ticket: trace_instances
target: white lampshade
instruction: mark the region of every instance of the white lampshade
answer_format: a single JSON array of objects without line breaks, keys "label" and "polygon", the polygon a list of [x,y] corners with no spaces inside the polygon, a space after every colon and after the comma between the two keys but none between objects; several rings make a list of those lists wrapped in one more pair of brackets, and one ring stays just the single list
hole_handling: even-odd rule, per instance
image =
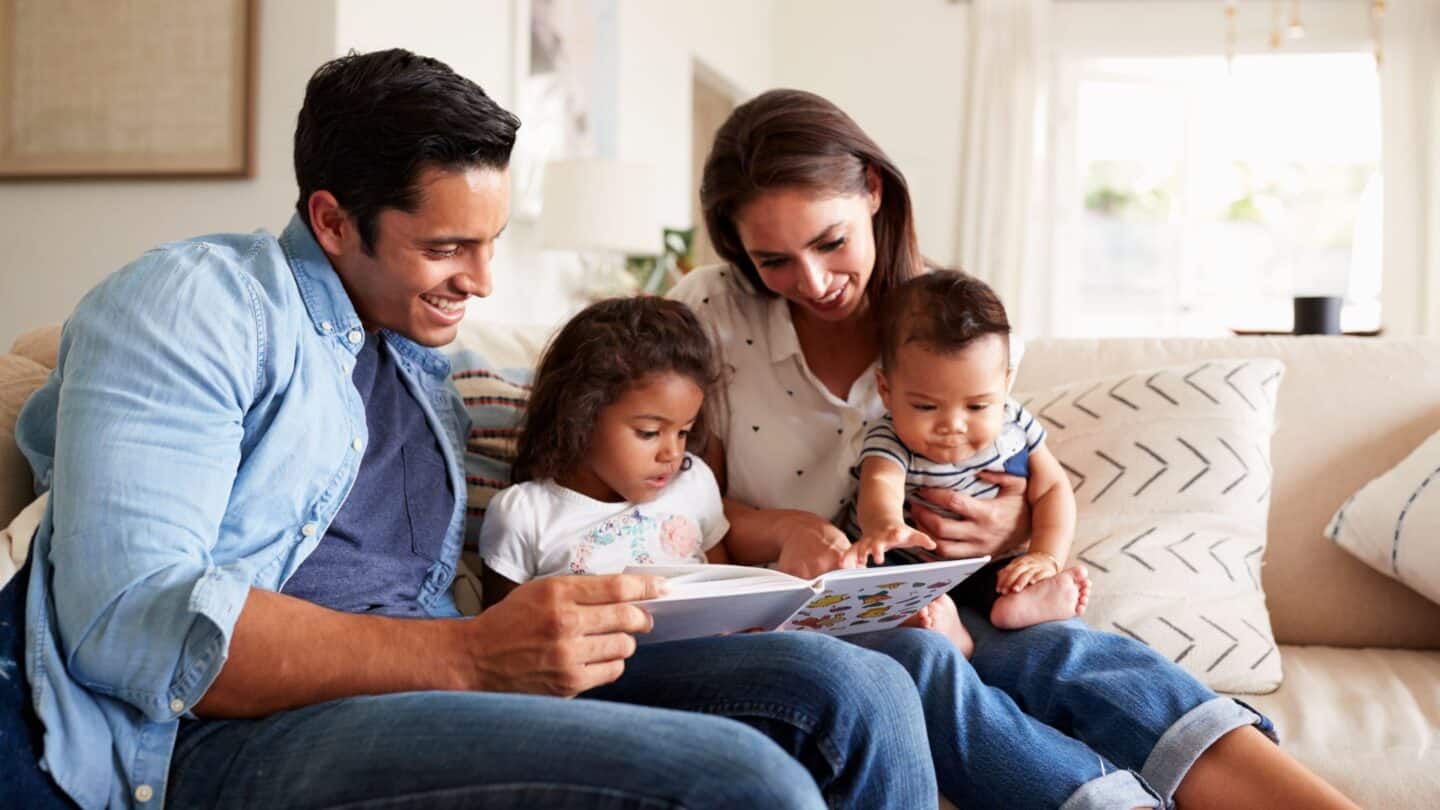
[{"label": "white lampshade", "polygon": [[598,158],[585,158],[547,163],[545,167],[539,225],[542,243],[545,248],[585,251],[605,251],[633,255],[656,255],[661,253],[662,233],[659,212],[659,201],[653,169],[649,165]]}]

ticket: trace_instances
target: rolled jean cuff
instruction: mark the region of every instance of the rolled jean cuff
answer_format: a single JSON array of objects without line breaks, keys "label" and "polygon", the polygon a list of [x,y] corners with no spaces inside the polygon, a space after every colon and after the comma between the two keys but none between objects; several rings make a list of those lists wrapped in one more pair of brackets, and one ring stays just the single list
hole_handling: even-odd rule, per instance
[{"label": "rolled jean cuff", "polygon": [[1164,803],[1138,775],[1129,770],[1117,770],[1083,784],[1061,806],[1061,810],[1081,810],[1117,808],[1163,807]]},{"label": "rolled jean cuff", "polygon": [[1218,740],[1227,733],[1241,727],[1254,726],[1272,741],[1279,742],[1273,725],[1269,719],[1244,703],[1228,697],[1217,696],[1190,710],[1165,731],[1149,755],[1141,771],[1144,781],[1157,790],[1167,806],[1172,802],[1174,792],[1195,761]]}]

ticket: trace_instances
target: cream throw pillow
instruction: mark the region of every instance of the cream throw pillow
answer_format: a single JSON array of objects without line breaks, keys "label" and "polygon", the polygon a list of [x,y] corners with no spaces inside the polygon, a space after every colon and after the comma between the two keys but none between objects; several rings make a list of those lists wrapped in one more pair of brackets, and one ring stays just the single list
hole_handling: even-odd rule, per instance
[{"label": "cream throw pillow", "polygon": [[1440,431],[1431,436],[1395,467],[1368,483],[1346,501],[1332,518],[1325,531],[1327,537],[1377,571],[1402,583],[1431,600],[1440,603]]},{"label": "cream throw pillow", "polygon": [[1215,359],[1016,395],[1048,430],[1047,444],[1068,472],[1076,495],[1079,522],[1069,561],[1086,566],[1095,585],[1085,619],[1095,629],[1126,634],[1151,646],[1215,690],[1262,695],[1277,689],[1283,676],[1261,585],[1260,568],[1264,554],[1271,477],[1270,454],[1276,394],[1285,367],[1279,360],[1267,359]]}]

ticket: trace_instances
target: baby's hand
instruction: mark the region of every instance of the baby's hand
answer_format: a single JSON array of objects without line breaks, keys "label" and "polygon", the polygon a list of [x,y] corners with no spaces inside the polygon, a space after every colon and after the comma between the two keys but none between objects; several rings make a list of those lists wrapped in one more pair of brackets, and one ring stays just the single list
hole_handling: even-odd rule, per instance
[{"label": "baby's hand", "polygon": [[869,561],[881,563],[887,551],[896,548],[915,547],[934,549],[937,545],[928,535],[902,523],[887,526],[880,530],[866,534],[849,549],[846,567],[865,567]]},{"label": "baby's hand", "polygon": [[1052,556],[1036,552],[1032,552],[1017,557],[998,573],[997,580],[997,592],[1002,594],[1019,592],[1034,583],[1053,577],[1059,573],[1059,567]]}]

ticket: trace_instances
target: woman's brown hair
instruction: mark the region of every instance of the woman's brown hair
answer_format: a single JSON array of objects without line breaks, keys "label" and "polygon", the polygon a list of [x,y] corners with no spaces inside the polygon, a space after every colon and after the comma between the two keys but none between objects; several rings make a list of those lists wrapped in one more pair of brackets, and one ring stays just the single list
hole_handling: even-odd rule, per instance
[{"label": "woman's brown hair", "polygon": [[766,92],[735,109],[718,131],[703,170],[700,197],[706,226],[717,254],[740,270],[758,292],[770,294],[739,238],[734,219],[740,209],[767,191],[796,187],[828,194],[863,194],[867,189],[867,170],[874,169],[881,182],[881,203],[872,220],[876,250],[875,266],[867,290],[871,306],[878,308],[895,286],[923,271],[924,261],[919,252],[908,185],[898,168],[850,117],[826,99],[802,90],[779,89]]},{"label": "woman's brown hair", "polygon": [[[718,379],[715,357],[706,334],[689,308],[684,303],[655,297],[611,298],[591,305],[570,320],[551,341],[540,361],[524,417],[512,477],[515,482],[556,478],[582,462],[588,453],[601,410],[655,373],[677,373],[695,382],[709,402]],[[687,449],[698,454],[703,450],[707,435],[704,404],[688,436]]]}]

